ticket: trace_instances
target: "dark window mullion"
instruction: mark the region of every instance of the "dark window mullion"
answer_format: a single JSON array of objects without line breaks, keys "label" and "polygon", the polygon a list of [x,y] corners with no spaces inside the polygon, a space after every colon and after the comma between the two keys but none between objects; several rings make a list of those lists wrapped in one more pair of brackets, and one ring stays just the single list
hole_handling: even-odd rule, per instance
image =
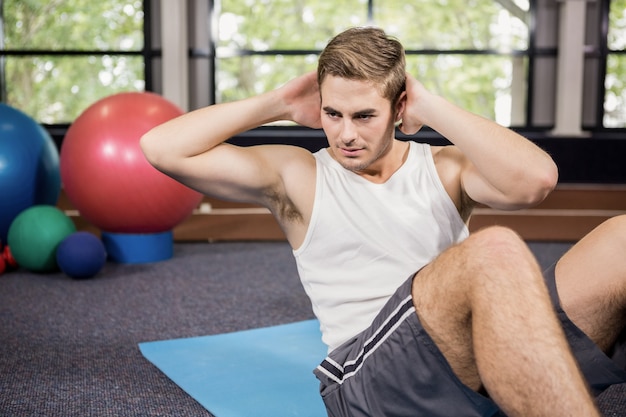
[{"label": "dark window mullion", "polygon": [[142,0],[144,14],[143,25],[143,33],[144,39],[142,53],[144,60],[144,89],[147,91],[153,91],[153,60],[154,54],[152,50],[152,25],[151,0]]}]

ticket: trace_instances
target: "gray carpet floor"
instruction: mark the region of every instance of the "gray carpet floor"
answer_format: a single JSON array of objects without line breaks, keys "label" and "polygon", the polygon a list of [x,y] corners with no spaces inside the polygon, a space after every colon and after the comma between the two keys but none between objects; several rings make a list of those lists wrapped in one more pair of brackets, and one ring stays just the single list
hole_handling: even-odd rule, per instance
[{"label": "gray carpet floor", "polygon": [[[145,359],[136,345],[140,342],[207,335],[288,323],[313,318],[309,302],[297,278],[295,265],[288,246],[282,242],[176,244],[174,258],[163,262],[141,265],[123,265],[108,263],[96,278],[78,281],[59,273],[35,274],[20,270],[0,275],[0,416],[212,416]],[[604,393],[599,402],[606,416],[626,416],[626,386],[617,386]],[[568,244],[530,244],[542,265],[547,265],[567,249]]]}]

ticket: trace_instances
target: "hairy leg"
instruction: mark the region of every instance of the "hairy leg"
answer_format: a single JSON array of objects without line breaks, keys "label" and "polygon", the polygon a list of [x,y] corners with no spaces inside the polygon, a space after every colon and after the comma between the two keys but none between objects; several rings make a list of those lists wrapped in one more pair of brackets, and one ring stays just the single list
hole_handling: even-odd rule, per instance
[{"label": "hairy leg", "polygon": [[484,387],[497,404],[510,416],[599,416],[554,313],[539,266],[523,241],[513,231],[495,226],[474,234],[464,242],[446,251],[417,275],[413,284],[414,302],[421,321],[463,383],[476,390]]},{"label": "hairy leg", "polygon": [[572,321],[596,343],[605,352],[609,351],[626,324],[626,216],[619,216],[605,222],[592,231],[563,256],[558,263],[555,271],[557,287],[562,306]]}]

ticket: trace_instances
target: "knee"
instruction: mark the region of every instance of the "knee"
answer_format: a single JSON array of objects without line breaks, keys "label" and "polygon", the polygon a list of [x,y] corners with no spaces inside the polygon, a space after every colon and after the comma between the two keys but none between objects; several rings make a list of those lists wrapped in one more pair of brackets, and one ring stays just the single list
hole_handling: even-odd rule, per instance
[{"label": "knee", "polygon": [[611,243],[620,247],[626,249],[626,215],[620,215],[611,218],[605,221],[602,225],[602,230],[604,234],[604,239],[610,239]]},{"label": "knee", "polygon": [[468,240],[471,246],[472,244],[477,252],[477,256],[484,256],[489,258],[493,257],[496,259],[506,259],[510,257],[527,256],[529,251],[527,245],[519,235],[513,230],[509,228],[500,226],[491,226],[474,233]]},{"label": "knee", "polygon": [[[497,226],[493,226],[481,230],[475,233],[469,238],[467,243],[471,249],[471,259],[470,263],[476,267],[484,270],[489,273],[479,275],[483,276],[500,277],[507,279],[517,276],[529,276],[521,271],[530,272],[535,275],[540,269],[534,256],[522,238],[513,230],[505,227]],[[509,273],[492,274],[496,271],[508,272]]]}]

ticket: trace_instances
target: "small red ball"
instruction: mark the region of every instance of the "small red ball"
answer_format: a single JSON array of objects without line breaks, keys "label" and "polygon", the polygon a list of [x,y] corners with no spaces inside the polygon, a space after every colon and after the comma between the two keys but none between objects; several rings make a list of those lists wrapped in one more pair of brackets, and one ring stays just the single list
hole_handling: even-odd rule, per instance
[{"label": "small red ball", "polygon": [[8,268],[13,269],[17,268],[18,264],[12,254],[9,245],[5,246],[1,254],[0,258],[2,258]]}]

